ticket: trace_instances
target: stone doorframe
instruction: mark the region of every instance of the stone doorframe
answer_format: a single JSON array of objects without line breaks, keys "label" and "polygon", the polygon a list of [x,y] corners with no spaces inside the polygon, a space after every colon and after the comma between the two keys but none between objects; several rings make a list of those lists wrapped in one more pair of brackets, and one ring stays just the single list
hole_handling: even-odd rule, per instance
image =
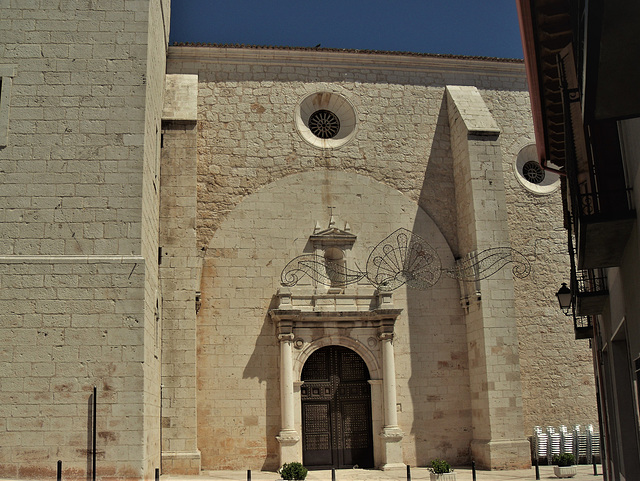
[{"label": "stone doorframe", "polygon": [[280,464],[295,461],[302,462],[302,442],[301,397],[300,393],[302,368],[309,357],[316,350],[329,345],[338,345],[351,349],[363,359],[369,369],[371,389],[371,403],[374,456],[374,465],[384,470],[404,466],[401,445],[404,434],[398,426],[396,406],[396,379],[393,340],[395,322],[403,309],[393,309],[391,293],[382,293],[369,289],[363,294],[309,293],[308,289],[281,288],[277,293],[278,307],[268,312],[276,327],[276,333],[280,343],[280,381],[281,429],[278,436]]}]

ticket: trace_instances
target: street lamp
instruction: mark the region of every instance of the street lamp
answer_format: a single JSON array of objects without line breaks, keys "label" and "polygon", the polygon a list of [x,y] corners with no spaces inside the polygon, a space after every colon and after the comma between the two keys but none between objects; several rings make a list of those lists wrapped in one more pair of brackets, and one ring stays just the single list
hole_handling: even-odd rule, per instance
[{"label": "street lamp", "polygon": [[571,290],[567,286],[567,284],[563,282],[560,288],[556,294],[561,309],[566,316],[572,315],[571,314],[572,298],[572,294]]}]

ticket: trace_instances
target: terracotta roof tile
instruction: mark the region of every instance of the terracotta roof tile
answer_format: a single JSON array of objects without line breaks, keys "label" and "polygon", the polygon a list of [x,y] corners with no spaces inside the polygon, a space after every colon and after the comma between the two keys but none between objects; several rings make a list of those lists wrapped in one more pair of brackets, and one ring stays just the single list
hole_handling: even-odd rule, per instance
[{"label": "terracotta roof tile", "polygon": [[313,47],[276,46],[233,44],[203,43],[191,42],[174,42],[173,46],[203,47],[226,48],[264,49],[271,50],[312,51],[334,52],[347,53],[359,53],[379,55],[391,55],[421,57],[462,59],[468,59],[494,61],[512,63],[523,63],[523,59],[515,59],[480,56],[471,56],[447,54],[440,54],[422,53],[402,51],[387,51],[363,49],[343,49],[335,48]]}]

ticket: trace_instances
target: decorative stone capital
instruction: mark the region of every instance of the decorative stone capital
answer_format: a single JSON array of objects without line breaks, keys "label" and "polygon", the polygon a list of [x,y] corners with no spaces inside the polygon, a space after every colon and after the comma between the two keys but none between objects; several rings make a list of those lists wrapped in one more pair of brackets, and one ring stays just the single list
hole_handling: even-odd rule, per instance
[{"label": "decorative stone capital", "polygon": [[293,321],[286,319],[282,319],[278,321],[277,326],[276,332],[277,336],[280,341],[293,341],[295,337],[293,331]]},{"label": "decorative stone capital", "polygon": [[299,434],[294,430],[282,430],[276,438],[281,445],[290,446],[296,444],[300,439]]},{"label": "decorative stone capital", "polygon": [[392,332],[379,332],[378,335],[378,339],[382,341],[393,341],[394,337],[394,333]]},{"label": "decorative stone capital", "polygon": [[383,428],[379,435],[382,438],[387,442],[400,442],[404,436],[404,432],[397,426],[389,426]]},{"label": "decorative stone capital", "polygon": [[386,318],[381,320],[381,324],[378,328],[378,339],[382,341],[389,340],[387,341],[392,341],[394,336],[395,318]]}]

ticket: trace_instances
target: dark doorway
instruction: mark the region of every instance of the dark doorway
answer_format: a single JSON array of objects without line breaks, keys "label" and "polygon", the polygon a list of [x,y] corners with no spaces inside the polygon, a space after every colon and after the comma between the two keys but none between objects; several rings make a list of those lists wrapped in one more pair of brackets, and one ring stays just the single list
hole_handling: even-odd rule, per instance
[{"label": "dark doorway", "polygon": [[305,466],[311,469],[342,468],[350,468],[356,466],[363,468],[373,468],[373,450],[371,400],[368,369],[361,357],[350,349],[338,346],[329,346],[318,350],[311,355],[303,367],[301,379],[304,383],[301,388],[303,448],[303,461]]}]

